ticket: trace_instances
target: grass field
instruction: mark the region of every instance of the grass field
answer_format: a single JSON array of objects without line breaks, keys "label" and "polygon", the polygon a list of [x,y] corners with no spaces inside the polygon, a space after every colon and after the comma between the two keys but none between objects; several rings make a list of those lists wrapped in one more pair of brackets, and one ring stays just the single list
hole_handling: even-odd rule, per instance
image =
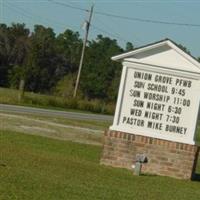
[{"label": "grass field", "polygon": [[114,103],[106,103],[102,101],[96,99],[96,100],[77,99],[66,97],[66,98],[58,96],[47,95],[30,92],[25,92],[23,97],[21,101],[18,100],[19,91],[15,89],[3,88],[0,87],[0,103],[3,104],[23,105],[28,106],[32,106],[42,108],[46,108],[59,110],[63,110],[80,112],[95,113],[112,114],[114,113],[115,105]]},{"label": "grass field", "polygon": [[99,165],[102,147],[98,146],[88,145],[51,139],[38,136],[29,135],[8,131],[1,131],[0,138],[0,200],[13,200],[17,199],[22,200],[57,200],[61,199],[74,200],[93,200],[97,199],[112,200],[189,200],[196,200],[200,199],[200,182],[196,182],[177,180],[172,178],[155,176],[149,176],[145,175],[138,177],[132,175],[132,172],[124,169],[118,169]]}]

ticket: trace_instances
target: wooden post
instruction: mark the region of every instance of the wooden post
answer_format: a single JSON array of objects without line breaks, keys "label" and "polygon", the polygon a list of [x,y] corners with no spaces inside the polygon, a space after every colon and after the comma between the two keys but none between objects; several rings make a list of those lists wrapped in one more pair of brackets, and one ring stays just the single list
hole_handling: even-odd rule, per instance
[{"label": "wooden post", "polygon": [[24,91],[25,83],[24,79],[21,79],[20,81],[19,88],[19,92],[18,97],[19,103],[21,101],[24,95]]}]

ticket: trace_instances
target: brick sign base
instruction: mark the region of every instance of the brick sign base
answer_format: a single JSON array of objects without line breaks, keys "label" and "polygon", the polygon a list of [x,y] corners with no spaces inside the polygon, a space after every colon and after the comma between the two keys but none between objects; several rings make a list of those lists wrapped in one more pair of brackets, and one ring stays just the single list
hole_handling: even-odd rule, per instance
[{"label": "brick sign base", "polygon": [[101,164],[130,169],[133,170],[131,166],[135,164],[136,154],[145,154],[147,158],[147,163],[142,164],[142,173],[146,173],[173,177],[181,179],[190,179],[193,177],[198,157],[199,149],[196,145],[192,145],[163,140],[149,137],[136,135],[122,132],[108,130],[105,132],[104,139],[104,145],[103,152],[101,160]]}]

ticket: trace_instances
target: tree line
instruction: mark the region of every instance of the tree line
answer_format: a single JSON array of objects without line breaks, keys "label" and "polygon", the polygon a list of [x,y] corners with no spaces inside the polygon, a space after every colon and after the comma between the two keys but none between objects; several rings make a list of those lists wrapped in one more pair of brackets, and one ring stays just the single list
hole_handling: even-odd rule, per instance
[{"label": "tree line", "polygon": [[[53,29],[49,27],[45,27],[41,25],[35,25],[32,32],[23,24],[17,23],[9,26],[5,24],[0,24],[0,87],[19,88],[20,82],[22,79],[25,83],[25,90],[38,93],[59,95],[68,98],[72,97],[76,77],[81,53],[82,46],[83,42],[78,32],[67,29],[62,33],[56,35]],[[85,57],[80,80],[80,85],[78,94],[79,98],[94,99],[99,99],[113,102],[117,96],[122,64],[114,62],[110,59],[113,56],[133,49],[133,44],[129,42],[126,45],[125,49],[119,46],[116,40],[99,34],[96,39],[87,42]]]},{"label": "tree line", "polygon": [[[21,80],[25,80],[25,90],[41,93],[50,94],[56,94],[68,97],[72,96],[76,76],[79,64],[80,56],[83,42],[78,32],[75,32],[69,29],[57,35],[52,28],[48,28],[41,25],[35,25],[33,33],[23,24],[17,24],[19,23],[8,26],[2,23],[0,26],[0,86],[5,87],[18,88]],[[116,96],[121,69],[121,65],[111,61],[110,57],[117,54],[124,52],[124,51],[118,44],[116,40],[98,34],[96,40],[88,41],[83,68],[81,76],[79,92],[79,96],[85,98],[92,99],[96,98],[109,100],[113,100]],[[128,42],[127,48],[132,48],[132,44]]]}]

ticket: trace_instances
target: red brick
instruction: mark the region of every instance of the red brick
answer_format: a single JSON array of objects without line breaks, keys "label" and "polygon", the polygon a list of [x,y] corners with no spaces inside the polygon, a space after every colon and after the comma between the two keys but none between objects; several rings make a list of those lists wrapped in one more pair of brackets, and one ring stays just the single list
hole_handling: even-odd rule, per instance
[{"label": "red brick", "polygon": [[159,157],[155,157],[160,161],[168,161],[168,158],[163,156],[164,157],[161,156],[157,156]]},{"label": "red brick", "polygon": [[197,146],[173,142],[154,138],[120,132],[114,131],[107,131],[104,136],[104,150],[102,155],[101,164],[109,165],[117,167],[121,167],[131,169],[131,165],[135,163],[136,154],[146,154],[149,162],[143,165],[142,169],[144,173],[150,173],[167,176],[170,176],[178,178],[191,179],[192,170],[196,153],[198,150]]}]

